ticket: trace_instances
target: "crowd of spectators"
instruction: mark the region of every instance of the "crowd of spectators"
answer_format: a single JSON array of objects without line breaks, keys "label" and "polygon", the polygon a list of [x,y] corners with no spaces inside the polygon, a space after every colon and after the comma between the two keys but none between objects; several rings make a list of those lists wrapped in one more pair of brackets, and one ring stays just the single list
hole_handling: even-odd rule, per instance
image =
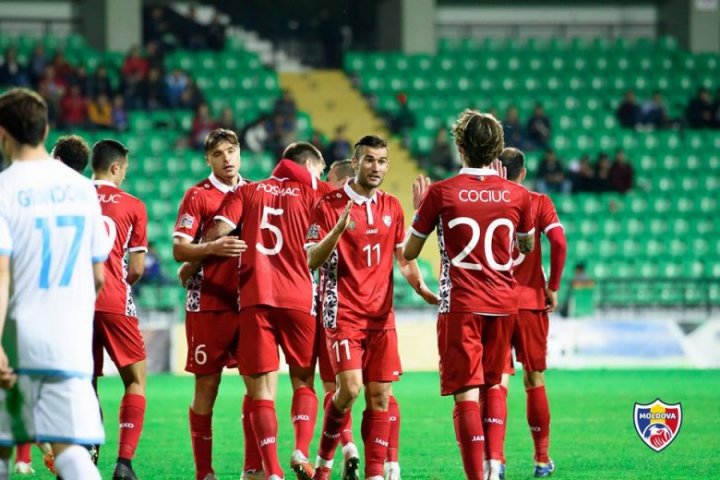
[{"label": "crowd of spectators", "polygon": [[535,188],[540,193],[599,193],[610,192],[625,193],[632,189],[634,182],[634,169],[627,159],[625,152],[621,149],[616,150],[612,161],[607,153],[603,152],[599,153],[594,164],[588,154],[574,161],[566,168],[553,150],[549,149],[541,160],[536,173]]},{"label": "crowd of spectators", "polygon": [[506,146],[520,149],[526,151],[541,149],[546,150],[550,147],[552,131],[552,125],[550,119],[546,114],[542,105],[538,103],[535,106],[532,114],[528,120],[524,123],[520,120],[517,108],[513,106],[508,107],[505,113],[505,117],[502,121]]},{"label": "crowd of spectators", "polygon": [[640,130],[651,129],[677,128],[683,125],[695,129],[707,128],[712,129],[720,129],[720,87],[712,98],[707,88],[699,88],[695,95],[686,106],[684,119],[669,117],[664,99],[660,91],[653,92],[651,98],[643,102],[638,101],[633,91],[627,91],[622,101],[615,112],[619,122],[622,127]]}]

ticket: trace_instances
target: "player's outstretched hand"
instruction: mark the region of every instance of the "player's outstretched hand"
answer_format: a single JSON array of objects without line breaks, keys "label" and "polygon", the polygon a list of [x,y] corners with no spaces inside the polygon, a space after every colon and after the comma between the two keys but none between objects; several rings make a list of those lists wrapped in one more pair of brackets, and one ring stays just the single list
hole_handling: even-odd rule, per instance
[{"label": "player's outstretched hand", "polygon": [[343,233],[347,228],[350,222],[350,211],[352,207],[353,200],[349,200],[344,210],[340,216],[337,223],[335,227],[334,227],[338,233]]},{"label": "player's outstretched hand", "polygon": [[244,241],[232,236],[224,236],[210,243],[210,253],[213,255],[223,257],[235,257],[240,256],[241,253],[247,250],[247,245]]},{"label": "player's outstretched hand", "polygon": [[431,183],[431,180],[427,176],[419,175],[415,180],[412,186],[413,200],[413,206],[415,210],[418,210],[421,202]]},{"label": "player's outstretched hand", "polygon": [[546,311],[549,313],[554,312],[558,307],[558,300],[557,291],[552,290],[549,288],[545,288],[546,302]]},{"label": "player's outstretched hand", "polygon": [[0,388],[4,389],[8,389],[12,388],[15,384],[17,380],[17,376],[10,367],[8,359],[4,350],[0,345]]},{"label": "player's outstretched hand", "polygon": [[507,168],[503,165],[501,160],[499,159],[495,159],[491,164],[491,168],[497,171],[499,176],[504,179],[507,179]]},{"label": "player's outstretched hand", "polygon": [[430,305],[437,305],[440,300],[437,294],[430,290],[427,286],[423,284],[420,287],[417,293]]}]

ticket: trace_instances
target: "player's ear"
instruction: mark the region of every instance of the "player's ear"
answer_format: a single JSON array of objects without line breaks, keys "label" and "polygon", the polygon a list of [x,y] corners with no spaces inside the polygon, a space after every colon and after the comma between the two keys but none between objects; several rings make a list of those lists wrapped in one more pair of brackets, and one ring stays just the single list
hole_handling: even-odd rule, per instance
[{"label": "player's ear", "polygon": [[527,170],[524,166],[521,170],[520,174],[519,183],[522,183],[525,179],[527,175]]}]

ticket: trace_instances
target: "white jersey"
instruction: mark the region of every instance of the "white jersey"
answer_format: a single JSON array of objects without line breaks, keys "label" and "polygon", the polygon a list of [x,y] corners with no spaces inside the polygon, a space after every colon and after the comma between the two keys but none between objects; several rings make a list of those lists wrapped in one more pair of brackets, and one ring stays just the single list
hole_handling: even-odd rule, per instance
[{"label": "white jersey", "polygon": [[0,174],[0,254],[11,257],[11,293],[8,314],[2,340],[11,365],[19,374],[36,374],[72,377],[91,377],[93,370],[92,347],[93,316],[96,295],[94,286],[93,263],[105,262],[111,246],[94,188],[91,182],[58,160],[17,161]]}]

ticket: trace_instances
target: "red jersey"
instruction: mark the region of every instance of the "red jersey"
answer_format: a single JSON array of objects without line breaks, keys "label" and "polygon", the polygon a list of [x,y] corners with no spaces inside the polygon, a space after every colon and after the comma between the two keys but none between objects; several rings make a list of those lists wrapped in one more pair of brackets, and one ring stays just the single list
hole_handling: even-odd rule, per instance
[{"label": "red jersey", "polygon": [[[329,259],[321,268],[321,294],[323,322],[326,328],[336,328],[337,318],[363,318],[358,328],[382,329],[395,327],[385,323],[387,315],[393,309],[393,267],[397,248],[401,247],[404,239],[404,216],[399,201],[394,196],[378,190],[371,199],[357,194],[347,183],[344,187],[324,195],[314,208],[310,227],[307,234],[307,247],[321,240],[334,227],[349,201],[353,200],[350,222]],[[356,313],[351,317],[344,317],[343,311]],[[374,317],[380,321],[374,322]]]},{"label": "red jersey", "polygon": [[303,245],[305,233],[309,225],[311,208],[319,195],[311,186],[286,178],[271,178],[239,188],[225,199],[215,218],[234,227],[240,226],[240,238],[247,243],[248,249],[241,256],[239,279],[240,285],[240,308],[246,308],[260,305],[301,311],[314,314],[314,284]]},{"label": "red jersey", "polygon": [[436,226],[441,256],[441,272],[439,290],[441,313],[460,312],[501,315],[514,314],[518,309],[518,298],[512,270],[514,237],[516,232],[520,235],[533,233],[533,222],[530,192],[521,186],[499,177],[494,170],[487,168],[463,168],[457,176],[431,185],[422,202],[413,222],[412,233],[419,237],[426,238]]},{"label": "red jersey", "polygon": [[[202,262],[201,270],[190,279],[187,293],[186,310],[190,312],[215,311],[238,311],[238,282],[237,278],[239,259],[232,257],[228,258],[210,257]],[[178,217],[173,236],[182,238],[197,243],[213,224],[213,218],[224,198],[233,188],[224,184],[211,174],[209,178],[188,189],[179,208]],[[241,179],[238,186],[245,182]]]},{"label": "red jersey", "polygon": [[515,249],[513,267],[513,274],[518,284],[519,308],[525,310],[546,310],[545,296],[546,278],[543,269],[540,236],[541,232],[546,234],[556,227],[562,227],[551,199],[546,195],[530,192],[531,198],[535,232],[535,246],[532,251],[525,255]]},{"label": "red jersey", "polygon": [[113,313],[133,317],[137,316],[136,309],[131,293],[131,286],[126,282],[128,265],[127,252],[147,252],[147,213],[146,208],[142,201],[118,188],[111,182],[99,180],[94,182],[105,225],[113,242],[113,246],[105,263],[105,283],[96,300],[95,311]]}]

